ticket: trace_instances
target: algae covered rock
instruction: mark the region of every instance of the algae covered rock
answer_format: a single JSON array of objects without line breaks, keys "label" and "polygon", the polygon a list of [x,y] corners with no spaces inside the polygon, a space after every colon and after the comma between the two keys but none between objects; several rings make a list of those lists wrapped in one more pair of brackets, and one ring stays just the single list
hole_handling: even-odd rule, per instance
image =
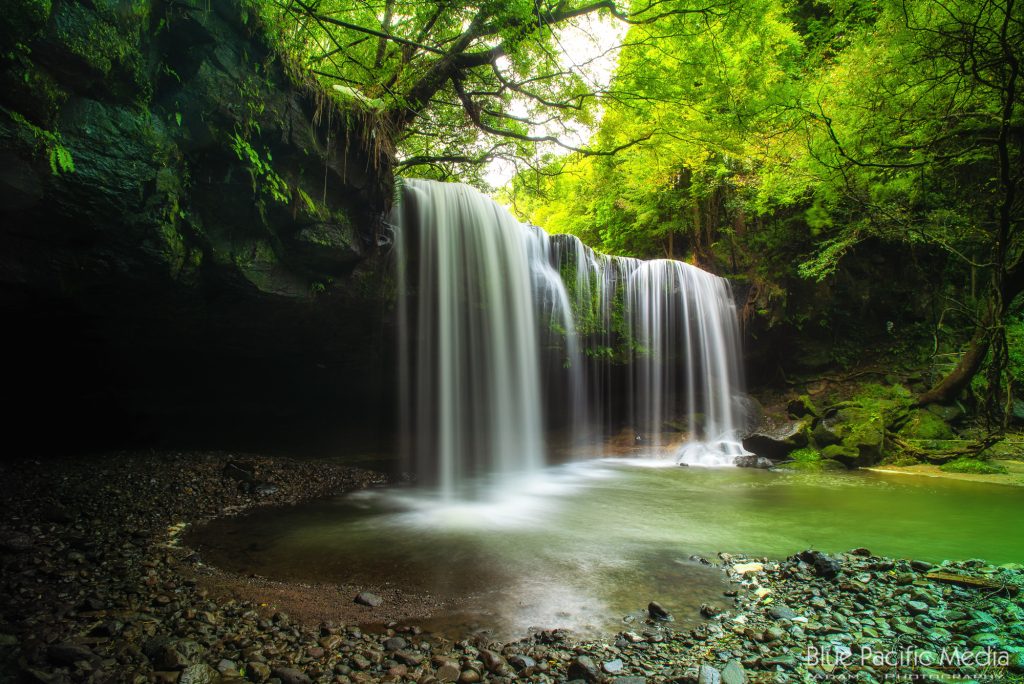
[{"label": "algae covered rock", "polygon": [[910,413],[907,422],[899,429],[899,434],[905,438],[919,440],[940,440],[955,439],[956,435],[948,424],[935,412],[925,409],[916,409]]},{"label": "algae covered rock", "polygon": [[822,449],[822,455],[826,458],[838,460],[849,465],[863,466],[875,464],[884,457],[886,424],[880,415],[862,406],[851,405],[840,409],[830,416],[819,422],[813,434],[818,443],[827,445]]}]

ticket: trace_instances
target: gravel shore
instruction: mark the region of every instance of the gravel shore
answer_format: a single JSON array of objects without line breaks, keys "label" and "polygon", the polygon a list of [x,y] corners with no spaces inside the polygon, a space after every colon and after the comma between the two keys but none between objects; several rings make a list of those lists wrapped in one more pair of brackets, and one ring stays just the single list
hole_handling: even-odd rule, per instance
[{"label": "gravel shore", "polygon": [[[998,682],[1024,679],[1024,573],[1019,566],[993,567],[977,559],[934,566],[921,561],[880,558],[861,548],[832,556],[806,551],[781,561],[722,555],[705,560],[730,577],[732,606],[726,612],[705,606],[705,624],[681,631],[652,604],[649,619],[625,624],[622,632],[602,640],[581,640],[562,630],[540,631],[513,643],[491,643],[479,637],[454,642],[402,623],[370,632],[355,624],[375,607],[354,603],[355,588],[264,583],[208,569],[181,540],[187,526],[264,505],[284,505],[386,482],[383,475],[335,461],[198,452],[160,452],[24,461],[0,467],[3,515],[0,519],[0,681],[79,682],[378,682],[460,682],[563,681],[739,683],[789,681],[949,681],[949,677]],[[286,616],[279,605],[307,606]]]}]

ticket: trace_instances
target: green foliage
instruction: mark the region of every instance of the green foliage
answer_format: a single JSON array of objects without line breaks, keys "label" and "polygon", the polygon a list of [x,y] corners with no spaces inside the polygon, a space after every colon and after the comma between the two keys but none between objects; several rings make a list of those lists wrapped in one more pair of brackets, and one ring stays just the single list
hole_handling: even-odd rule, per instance
[{"label": "green foliage", "polygon": [[1024,393],[1024,315],[1018,313],[1010,317],[1006,324],[1006,330],[1008,353],[1008,373],[1018,393]]},{"label": "green foliage", "polygon": [[557,35],[558,27],[580,23],[586,15],[596,15],[603,5],[580,1],[427,3],[416,0],[391,0],[374,6],[355,0],[325,0],[315,3],[253,3],[280,54],[319,81],[327,95],[347,111],[358,111],[374,122],[380,138],[375,142],[389,149],[397,145],[403,168],[416,170],[416,175],[444,179],[462,178],[484,183],[478,163],[498,157],[525,159],[535,156],[543,124],[563,130],[572,125],[593,125],[597,104],[584,67],[573,65],[563,57]]},{"label": "green foliage", "polygon": [[64,146],[60,133],[43,129],[31,123],[23,116],[16,112],[7,112],[11,119],[30,133],[42,151],[46,154],[52,174],[56,176],[66,173],[71,173],[75,171],[74,161],[71,152]]},{"label": "green foliage", "polygon": [[973,458],[962,457],[946,463],[940,466],[940,470],[953,473],[982,474],[1005,474],[1008,470],[1000,464]]},{"label": "green foliage", "polygon": [[798,449],[790,453],[789,458],[795,461],[804,462],[815,462],[821,460],[821,454],[818,450],[811,447],[803,447],[805,448]]},{"label": "green foliage", "polygon": [[[235,152],[239,160],[247,163],[253,186],[253,192],[258,195],[266,196],[275,202],[285,204],[290,201],[289,187],[286,181],[277,174],[272,165],[272,156],[268,150],[264,155],[260,155],[245,138],[236,132],[231,136],[232,148]],[[312,206],[312,201],[306,194],[306,198]]]}]

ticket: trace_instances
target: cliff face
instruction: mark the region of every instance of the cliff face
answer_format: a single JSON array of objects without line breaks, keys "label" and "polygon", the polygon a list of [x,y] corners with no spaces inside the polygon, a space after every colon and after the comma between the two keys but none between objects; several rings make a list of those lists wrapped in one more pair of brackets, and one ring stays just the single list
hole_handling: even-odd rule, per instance
[{"label": "cliff face", "polygon": [[390,409],[387,318],[392,293],[385,266],[389,236],[380,220],[390,202],[392,181],[387,154],[373,146],[373,113],[344,110],[293,73],[267,45],[257,21],[237,2],[17,0],[5,7],[0,78],[0,296],[11,369],[5,400],[12,426],[42,416],[67,437],[58,446],[158,441],[170,434],[240,446],[276,437],[288,445],[311,426],[372,425],[382,408]]}]

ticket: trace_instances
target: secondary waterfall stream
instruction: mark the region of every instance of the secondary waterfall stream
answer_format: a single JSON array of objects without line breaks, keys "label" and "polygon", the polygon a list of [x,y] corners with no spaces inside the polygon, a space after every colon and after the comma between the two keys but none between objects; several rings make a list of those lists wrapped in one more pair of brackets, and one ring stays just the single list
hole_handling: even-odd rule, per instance
[{"label": "secondary waterfall stream", "polygon": [[635,442],[656,451],[674,443],[676,460],[701,465],[728,465],[743,450],[738,439],[742,385],[736,312],[728,282],[690,265],[670,260],[645,261],[597,254],[572,236],[550,236],[539,228],[519,223],[501,206],[468,186],[407,179],[392,218],[397,234],[403,453],[418,482],[436,488],[446,500],[465,495],[470,482],[536,472],[547,463],[546,431],[561,431],[563,444],[597,444],[617,431],[627,430]]}]

